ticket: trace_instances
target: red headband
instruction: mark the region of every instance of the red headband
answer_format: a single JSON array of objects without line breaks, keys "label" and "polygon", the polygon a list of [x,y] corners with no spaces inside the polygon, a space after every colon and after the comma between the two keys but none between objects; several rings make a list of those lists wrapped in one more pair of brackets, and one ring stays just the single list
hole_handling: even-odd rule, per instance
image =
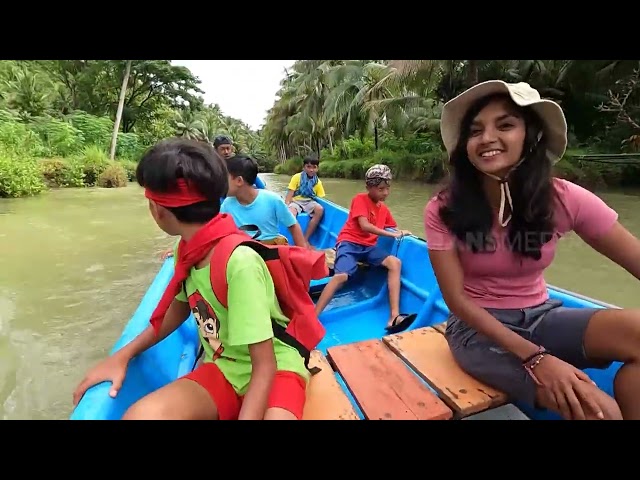
[{"label": "red headband", "polygon": [[155,202],[164,207],[181,207],[208,200],[209,199],[199,193],[198,193],[196,189],[190,187],[188,183],[183,178],[177,179],[177,189],[171,192],[154,192],[148,189],[145,189],[145,197]]}]

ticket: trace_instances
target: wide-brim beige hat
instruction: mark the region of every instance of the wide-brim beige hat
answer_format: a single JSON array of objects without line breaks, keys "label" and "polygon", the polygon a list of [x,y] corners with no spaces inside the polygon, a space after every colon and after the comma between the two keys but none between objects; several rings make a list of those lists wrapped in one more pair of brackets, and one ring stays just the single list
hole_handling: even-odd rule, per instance
[{"label": "wide-brim beige hat", "polygon": [[542,99],[538,91],[525,82],[515,83],[507,83],[498,79],[477,84],[451,100],[444,105],[441,117],[441,134],[447,153],[451,155],[458,142],[462,120],[468,109],[477,101],[486,96],[505,92],[518,105],[524,107],[531,107],[540,117],[544,125],[545,133],[547,137],[547,156],[554,163],[561,159],[567,148],[567,123],[561,107],[554,101]]}]

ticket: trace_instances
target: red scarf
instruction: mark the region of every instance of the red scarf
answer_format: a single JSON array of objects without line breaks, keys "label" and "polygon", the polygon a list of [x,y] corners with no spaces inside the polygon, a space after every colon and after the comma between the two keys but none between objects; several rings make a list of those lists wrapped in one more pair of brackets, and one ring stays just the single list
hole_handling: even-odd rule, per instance
[{"label": "red scarf", "polygon": [[[158,336],[160,326],[168,309],[176,295],[180,292],[182,282],[188,277],[190,269],[206,257],[217,241],[229,234],[240,232],[231,216],[227,214],[219,214],[197,231],[189,241],[180,240],[177,251],[177,260],[173,277],[167,287],[159,303],[151,316],[150,322]],[[169,192],[154,192],[148,189],[145,190],[145,197],[164,207],[180,207],[208,200],[206,196],[198,193],[196,188],[182,178],[177,180],[175,188]]]},{"label": "red scarf", "polygon": [[219,214],[195,233],[189,241],[181,240],[178,245],[177,254],[177,260],[174,274],[159,303],[152,315],[150,321],[157,335],[165,314],[176,295],[180,292],[182,283],[188,277],[190,269],[206,257],[216,243],[225,236],[239,231],[232,217],[227,214]]}]

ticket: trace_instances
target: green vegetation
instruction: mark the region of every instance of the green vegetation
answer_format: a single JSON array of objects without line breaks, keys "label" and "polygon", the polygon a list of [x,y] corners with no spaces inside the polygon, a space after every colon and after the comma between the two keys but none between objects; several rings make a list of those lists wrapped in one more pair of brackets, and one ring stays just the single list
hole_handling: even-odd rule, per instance
[{"label": "green vegetation", "polygon": [[589,187],[608,185],[640,185],[640,164],[620,165],[591,162],[580,158],[584,154],[636,152],[640,151],[640,62],[621,60],[588,61],[584,60],[413,60],[314,60],[297,61],[282,81],[278,97],[261,132],[263,142],[271,156],[280,160],[274,172],[288,174],[300,171],[304,155],[314,151],[320,158],[320,174],[327,177],[362,178],[367,167],[378,162],[390,165],[396,177],[434,182],[442,178],[447,169],[447,157],[439,135],[440,112],[444,103],[479,81],[500,79],[511,82],[526,81],[539,90],[542,96],[556,100],[563,106],[569,127],[569,148],[565,157],[557,166],[558,174]]},{"label": "green vegetation", "polygon": [[[398,178],[437,182],[447,171],[447,158],[438,132],[442,105],[469,86],[484,80],[526,81],[563,106],[571,134],[568,155],[556,166],[559,174],[587,186],[640,185],[640,167],[636,161],[626,165],[585,161],[584,154],[640,152],[640,61],[623,60],[482,60],[327,60],[297,61],[282,81],[278,96],[261,131],[255,132],[239,120],[223,115],[218,105],[205,105],[199,80],[186,68],[174,65],[169,60],[60,60],[56,61],[0,61],[0,197],[18,197],[38,194],[47,188],[95,186],[119,187],[134,179],[135,166],[142,152],[160,139],[177,135],[209,142],[220,133],[230,135],[237,150],[251,154],[258,160],[261,170],[289,174],[300,171],[303,156],[314,151],[321,159],[320,174],[327,177],[361,178],[369,165],[379,162],[390,165]],[[110,154],[115,121],[119,125],[114,159]],[[119,109],[124,79],[126,86]]]},{"label": "green vegetation", "polygon": [[[167,60],[133,60],[128,71],[126,61],[85,60],[81,61],[60,60],[56,61],[0,61],[0,197],[18,197],[38,194],[47,188],[95,186],[112,188],[124,186],[134,178],[136,164],[142,152],[160,139],[176,135],[212,142],[216,135],[227,134],[232,138],[238,151],[248,152],[257,158],[263,170],[271,170],[276,163],[265,158],[258,134],[239,120],[223,115],[218,105],[205,105],[201,96],[200,81],[186,68],[173,65]],[[111,142],[124,78],[129,73],[122,107],[114,159],[110,159]]]}]

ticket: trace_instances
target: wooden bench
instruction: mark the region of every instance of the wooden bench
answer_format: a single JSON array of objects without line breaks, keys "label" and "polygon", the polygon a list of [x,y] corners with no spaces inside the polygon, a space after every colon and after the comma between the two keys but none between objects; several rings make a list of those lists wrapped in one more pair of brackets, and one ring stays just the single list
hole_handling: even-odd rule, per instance
[{"label": "wooden bench", "polygon": [[441,322],[443,323],[437,324],[432,326],[433,329],[437,331],[443,335],[445,334],[446,326],[446,322]]},{"label": "wooden bench", "polygon": [[311,354],[311,358],[309,364],[310,367],[317,366],[322,370],[312,377],[307,388],[307,398],[303,413],[303,420],[358,420],[360,419],[347,395],[342,389],[336,378],[331,366],[324,355],[315,349]]},{"label": "wooden bench", "polygon": [[441,325],[437,327],[424,327],[407,332],[383,337],[383,342],[401,358],[437,392],[442,400],[453,410],[455,418],[462,418],[488,409],[497,407],[507,402],[507,396],[503,393],[486,385],[467,374],[460,368],[453,357],[443,333],[444,329]]},{"label": "wooden bench", "polygon": [[343,378],[366,419],[405,420],[447,420],[453,418],[453,412],[391,351],[379,339],[328,348],[328,359]]}]

